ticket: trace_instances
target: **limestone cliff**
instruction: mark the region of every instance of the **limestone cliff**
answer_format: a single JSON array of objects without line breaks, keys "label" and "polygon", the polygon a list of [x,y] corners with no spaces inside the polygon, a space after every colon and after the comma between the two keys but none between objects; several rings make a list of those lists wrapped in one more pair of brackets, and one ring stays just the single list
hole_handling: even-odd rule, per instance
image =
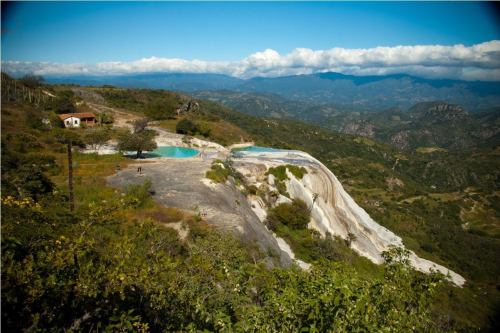
[{"label": "limestone cliff", "polygon": [[[287,170],[286,191],[291,199],[299,198],[304,201],[311,207],[311,219],[309,227],[318,230],[323,236],[327,233],[339,236],[345,239],[352,238],[351,247],[358,253],[379,264],[383,262],[382,252],[393,246],[400,247],[404,246],[401,238],[386,228],[375,222],[353,199],[345,190],[333,173],[320,162],[308,154],[300,151],[277,151],[273,152],[240,152],[234,160],[234,167],[245,176],[248,182],[258,187],[267,186],[274,190],[274,180],[272,176],[266,175],[267,168],[285,164],[299,165],[306,168],[308,173],[298,180],[292,173]],[[418,270],[425,272],[435,270],[449,276],[450,280],[461,286],[466,281],[463,277],[442,266],[422,258],[411,252],[410,259],[412,265]],[[265,220],[265,203],[260,199],[250,197],[251,204],[257,216],[263,221]],[[281,195],[276,202],[290,200]],[[305,263],[299,263],[302,267]]]}]

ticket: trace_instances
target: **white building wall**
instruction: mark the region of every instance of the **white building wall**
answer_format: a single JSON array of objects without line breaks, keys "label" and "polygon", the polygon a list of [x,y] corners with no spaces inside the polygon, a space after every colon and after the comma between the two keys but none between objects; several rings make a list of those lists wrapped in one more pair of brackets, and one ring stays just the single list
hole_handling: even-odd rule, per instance
[{"label": "white building wall", "polygon": [[71,117],[64,120],[64,124],[66,128],[71,127],[80,127],[80,119],[75,117]]}]

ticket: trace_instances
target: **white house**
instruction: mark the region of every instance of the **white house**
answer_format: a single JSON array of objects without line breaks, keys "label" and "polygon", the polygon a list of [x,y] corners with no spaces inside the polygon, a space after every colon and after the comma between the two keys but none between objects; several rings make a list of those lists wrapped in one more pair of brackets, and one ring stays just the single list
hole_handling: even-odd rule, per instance
[{"label": "white house", "polygon": [[90,126],[94,126],[96,123],[95,115],[91,113],[74,113],[70,114],[63,114],[59,115],[59,118],[63,121],[65,128],[80,127],[81,125]]}]

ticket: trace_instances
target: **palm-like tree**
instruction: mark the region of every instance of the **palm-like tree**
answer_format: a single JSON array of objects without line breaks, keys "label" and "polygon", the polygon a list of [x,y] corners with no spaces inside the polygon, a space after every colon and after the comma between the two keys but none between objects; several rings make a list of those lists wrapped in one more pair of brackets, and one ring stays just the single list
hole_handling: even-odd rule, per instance
[{"label": "palm-like tree", "polygon": [[310,212],[311,212],[313,208],[315,203],[319,197],[319,194],[317,193],[313,193],[312,198],[313,196],[313,201],[311,206],[310,208]]}]

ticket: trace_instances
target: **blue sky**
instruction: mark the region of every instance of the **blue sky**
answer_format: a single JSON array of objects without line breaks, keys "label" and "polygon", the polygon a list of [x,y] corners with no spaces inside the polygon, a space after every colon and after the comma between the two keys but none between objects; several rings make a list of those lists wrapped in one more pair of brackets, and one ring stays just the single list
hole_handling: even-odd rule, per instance
[{"label": "blue sky", "polygon": [[290,52],[295,48],[327,49],[335,47],[354,48],[368,48],[378,46],[429,44],[474,44],[499,38],[499,25],[490,6],[477,3],[248,3],[66,3],[20,3],[8,8],[2,21],[2,45],[2,60],[70,62],[128,61],[151,56],[211,60],[236,60],[255,52],[270,48],[282,53]]},{"label": "blue sky", "polygon": [[205,61],[238,61],[258,52],[270,49],[280,54],[288,54],[299,47],[313,50],[373,48],[380,46],[415,45],[439,45],[448,46],[458,44],[469,46],[500,39],[500,27],[498,13],[490,3],[381,3],[241,2],[199,2],[195,3],[173,2],[134,3],[130,2],[42,3],[22,3],[8,4],[2,2],[2,61],[45,62],[64,64],[81,63],[92,64],[111,61],[130,62],[143,58],[156,57],[166,59],[177,58],[187,60],[199,59]]}]

